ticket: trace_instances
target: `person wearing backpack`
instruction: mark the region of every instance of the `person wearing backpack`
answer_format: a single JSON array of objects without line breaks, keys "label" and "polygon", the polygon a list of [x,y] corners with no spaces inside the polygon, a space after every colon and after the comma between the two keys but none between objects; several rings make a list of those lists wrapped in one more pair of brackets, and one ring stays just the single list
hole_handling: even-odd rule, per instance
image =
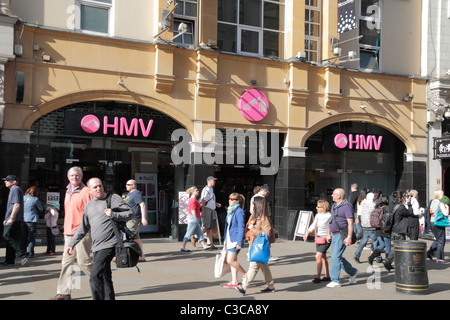
[{"label": "person wearing backpack", "polygon": [[370,223],[370,217],[371,213],[375,208],[375,202],[373,201],[374,197],[374,193],[370,192],[367,195],[365,200],[361,202],[360,207],[357,218],[355,222],[357,225],[360,221],[363,232],[362,238],[361,238],[358,246],[355,252],[354,259],[357,263],[361,263],[359,259],[361,255],[363,249],[367,243],[369,239],[372,239],[373,244],[377,239],[376,228],[372,227]]},{"label": "person wearing backpack", "polygon": [[[388,217],[392,217],[392,223],[390,228],[388,225],[388,229],[382,230],[390,234],[391,241],[405,240],[408,233],[409,217],[414,215],[411,203],[410,197],[407,197],[405,203],[403,203],[404,195],[398,191],[394,191],[392,195],[392,201],[387,208],[386,213],[388,213]],[[391,251],[387,258],[382,261],[383,264],[389,272],[393,268],[392,264],[394,260],[394,253],[395,252]]]},{"label": "person wearing backpack", "polygon": [[391,244],[390,233],[384,232],[382,227],[383,225],[383,219],[386,213],[386,210],[390,200],[388,194],[382,194],[379,198],[379,200],[375,208],[376,209],[380,208],[382,210],[381,217],[379,217],[377,223],[378,227],[376,229],[377,238],[376,245],[372,253],[368,258],[369,265],[372,265],[374,260],[377,259],[377,262],[381,262],[381,253],[384,248],[385,252],[387,258],[391,250]]}]

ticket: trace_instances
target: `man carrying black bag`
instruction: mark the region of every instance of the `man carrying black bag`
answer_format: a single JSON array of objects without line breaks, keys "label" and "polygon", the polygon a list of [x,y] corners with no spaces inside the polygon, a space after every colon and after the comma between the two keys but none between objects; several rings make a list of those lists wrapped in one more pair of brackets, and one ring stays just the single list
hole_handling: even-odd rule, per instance
[{"label": "man carrying black bag", "polygon": [[111,208],[107,208],[107,195],[104,191],[102,181],[97,178],[93,178],[86,182],[93,199],[86,204],[81,223],[73,237],[73,239],[66,251],[67,254],[71,254],[73,247],[91,230],[93,258],[93,264],[90,276],[90,283],[92,295],[94,300],[114,300],[115,296],[112,279],[111,265],[111,261],[115,255],[115,251],[118,241],[114,232],[112,219],[119,221],[127,221],[133,216],[133,212],[118,194],[111,197]]}]

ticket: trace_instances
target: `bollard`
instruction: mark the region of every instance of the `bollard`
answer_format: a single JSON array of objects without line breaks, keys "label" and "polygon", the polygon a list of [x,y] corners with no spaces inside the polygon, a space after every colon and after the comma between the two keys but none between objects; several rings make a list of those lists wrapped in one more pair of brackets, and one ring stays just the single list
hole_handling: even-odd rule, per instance
[{"label": "bollard", "polygon": [[395,273],[396,291],[399,292],[409,294],[427,294],[429,288],[427,272],[425,263],[426,257],[426,243],[419,241],[396,241],[394,251],[395,255],[394,259],[395,263]]}]

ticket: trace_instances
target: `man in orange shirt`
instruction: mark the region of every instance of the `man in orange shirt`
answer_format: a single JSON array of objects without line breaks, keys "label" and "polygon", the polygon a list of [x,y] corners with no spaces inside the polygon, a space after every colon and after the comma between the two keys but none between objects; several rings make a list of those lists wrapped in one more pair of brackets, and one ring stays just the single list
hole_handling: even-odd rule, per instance
[{"label": "man in orange shirt", "polygon": [[66,254],[66,249],[72,240],[73,236],[81,222],[85,205],[92,197],[89,192],[89,188],[82,183],[83,173],[81,167],[73,167],[69,169],[67,176],[69,181],[66,193],[64,204],[65,211],[64,226],[64,251],[62,259],[62,268],[57,287],[57,295],[50,300],[70,300],[73,285],[72,276],[74,272],[73,267],[76,259],[80,268],[88,276],[90,276],[92,265],[91,253],[92,243],[90,232],[81,240],[73,251],[71,255]]}]

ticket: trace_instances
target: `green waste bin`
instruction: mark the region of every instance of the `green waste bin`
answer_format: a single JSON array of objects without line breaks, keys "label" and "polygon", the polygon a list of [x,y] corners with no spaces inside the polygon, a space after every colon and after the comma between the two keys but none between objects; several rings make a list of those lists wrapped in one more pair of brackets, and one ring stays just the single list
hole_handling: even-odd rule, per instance
[{"label": "green waste bin", "polygon": [[426,261],[426,243],[421,241],[396,241],[394,249],[395,274],[396,290],[398,292],[408,294],[427,294],[429,288],[427,272],[425,261]]}]

